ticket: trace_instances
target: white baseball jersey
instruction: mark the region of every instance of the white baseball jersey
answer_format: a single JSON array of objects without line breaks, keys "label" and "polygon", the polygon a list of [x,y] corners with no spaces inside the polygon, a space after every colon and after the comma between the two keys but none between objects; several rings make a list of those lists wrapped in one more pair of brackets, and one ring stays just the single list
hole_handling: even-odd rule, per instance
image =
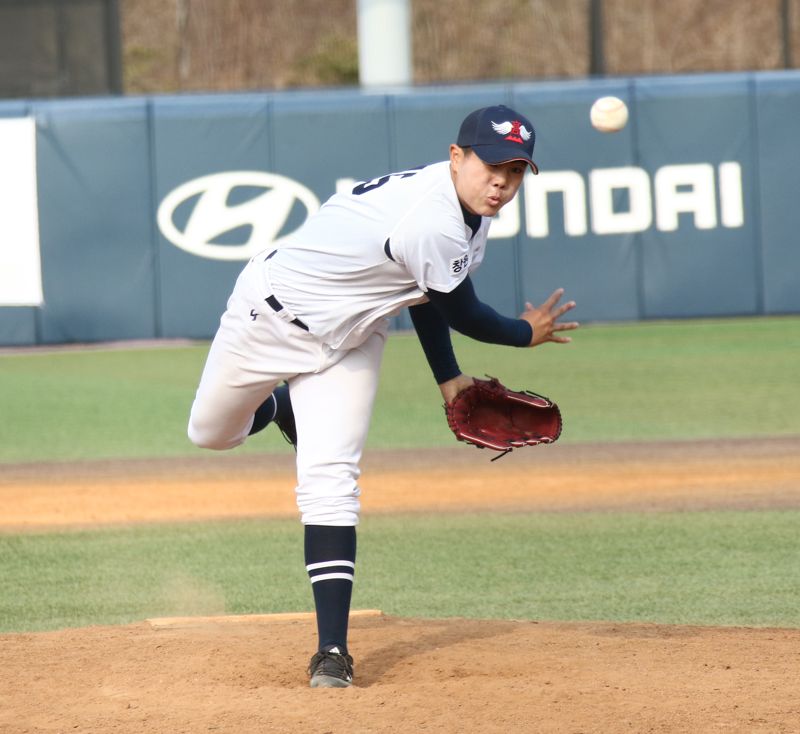
[{"label": "white baseball jersey", "polygon": [[267,286],[285,307],[309,327],[309,332],[334,349],[349,349],[362,343],[384,317],[395,315],[404,307],[425,301],[427,289],[450,293],[482,261],[491,219],[484,216],[475,235],[466,223],[451,177],[449,160],[424,167],[398,172],[355,186],[351,193],[333,195],[301,228],[284,240],[275,255],[264,263]]}]

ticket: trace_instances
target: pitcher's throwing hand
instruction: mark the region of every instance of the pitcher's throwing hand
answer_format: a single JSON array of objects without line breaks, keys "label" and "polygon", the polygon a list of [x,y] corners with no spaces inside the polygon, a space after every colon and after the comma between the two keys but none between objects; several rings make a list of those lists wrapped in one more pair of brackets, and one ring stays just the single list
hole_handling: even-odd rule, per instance
[{"label": "pitcher's throwing hand", "polygon": [[565,343],[571,342],[571,337],[556,334],[556,332],[572,330],[579,328],[579,323],[575,321],[567,322],[559,322],[558,319],[577,305],[574,300],[561,305],[557,305],[564,293],[564,288],[559,288],[552,293],[542,305],[535,307],[530,303],[526,302],[524,311],[520,318],[526,320],[532,327],[533,333],[530,345],[532,347],[546,342]]}]

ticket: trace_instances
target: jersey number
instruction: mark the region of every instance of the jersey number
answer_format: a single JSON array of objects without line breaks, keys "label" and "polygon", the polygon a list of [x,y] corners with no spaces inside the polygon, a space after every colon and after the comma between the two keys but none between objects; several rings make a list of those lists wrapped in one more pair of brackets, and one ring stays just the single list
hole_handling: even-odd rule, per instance
[{"label": "jersey number", "polygon": [[370,181],[359,184],[353,188],[352,195],[361,195],[385,185],[391,178],[407,178],[413,176],[425,166],[419,166],[402,172],[392,173]]}]

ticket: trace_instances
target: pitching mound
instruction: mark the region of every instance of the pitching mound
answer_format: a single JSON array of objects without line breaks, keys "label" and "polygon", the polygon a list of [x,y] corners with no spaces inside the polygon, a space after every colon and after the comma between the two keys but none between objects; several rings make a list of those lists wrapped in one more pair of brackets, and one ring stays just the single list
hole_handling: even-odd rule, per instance
[{"label": "pitching mound", "polygon": [[212,622],[157,630],[147,623],[115,628],[100,627],[2,638],[0,732],[74,731],[122,734],[165,734],[207,732],[435,732],[442,734],[473,732],[697,732],[701,731],[796,732],[800,719],[795,680],[800,631],[494,621],[401,619],[382,617],[353,618],[351,643],[356,662],[356,686],[347,690],[309,690],[304,670],[316,642],[313,621]]}]

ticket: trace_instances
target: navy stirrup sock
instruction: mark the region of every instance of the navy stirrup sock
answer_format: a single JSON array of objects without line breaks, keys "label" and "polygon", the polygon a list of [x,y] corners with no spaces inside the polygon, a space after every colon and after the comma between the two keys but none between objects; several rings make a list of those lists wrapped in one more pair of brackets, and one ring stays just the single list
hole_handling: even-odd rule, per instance
[{"label": "navy stirrup sock", "polygon": [[347,654],[347,638],[349,614],[353,585],[356,550],[356,530],[354,526],[335,526],[305,525],[305,560],[314,595],[320,651],[329,651],[335,647],[340,653]]}]

